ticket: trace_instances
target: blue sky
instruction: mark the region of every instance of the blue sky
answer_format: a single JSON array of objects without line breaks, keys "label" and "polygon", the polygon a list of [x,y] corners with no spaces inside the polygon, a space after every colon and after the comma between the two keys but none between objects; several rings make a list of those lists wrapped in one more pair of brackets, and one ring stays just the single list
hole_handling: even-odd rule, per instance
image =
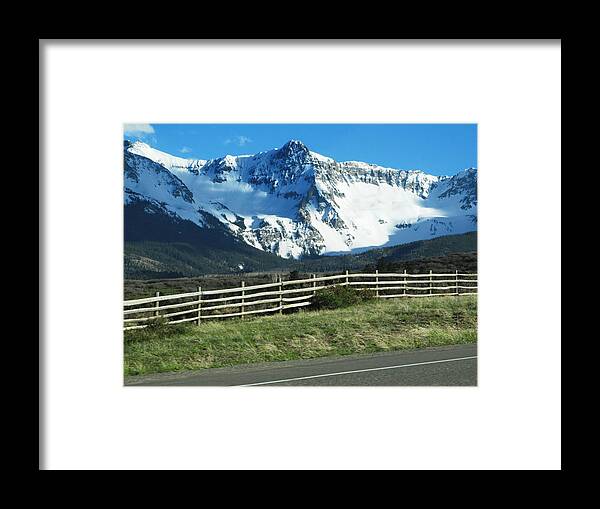
[{"label": "blue sky", "polygon": [[207,159],[231,155],[251,154],[279,147],[292,138],[301,140],[313,151],[340,161],[357,160],[401,169],[420,169],[436,175],[452,174],[469,167],[477,167],[477,124],[125,124],[125,135],[126,139],[141,139],[157,149],[183,157]]}]

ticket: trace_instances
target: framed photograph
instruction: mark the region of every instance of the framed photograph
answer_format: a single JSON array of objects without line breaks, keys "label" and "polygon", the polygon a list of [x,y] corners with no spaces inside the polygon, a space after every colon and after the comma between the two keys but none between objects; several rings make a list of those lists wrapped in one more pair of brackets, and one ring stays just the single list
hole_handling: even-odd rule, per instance
[{"label": "framed photograph", "polygon": [[40,222],[41,240],[40,317],[40,470],[120,470],[561,469],[561,262],[561,40],[40,40]]}]

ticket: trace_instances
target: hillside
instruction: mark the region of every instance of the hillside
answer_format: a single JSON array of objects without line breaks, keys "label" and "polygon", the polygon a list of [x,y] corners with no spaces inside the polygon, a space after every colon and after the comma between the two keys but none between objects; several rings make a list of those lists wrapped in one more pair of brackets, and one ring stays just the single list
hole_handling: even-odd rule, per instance
[{"label": "hillside", "polygon": [[299,261],[297,270],[310,271],[327,271],[351,269],[360,270],[368,266],[384,266],[396,263],[435,257],[442,257],[456,253],[477,253],[477,232],[471,232],[463,234],[439,237],[428,240],[423,240],[392,247],[374,249],[355,255],[327,256]]},{"label": "hillside", "polygon": [[441,237],[388,248],[375,249],[357,255],[323,256],[302,260],[284,259],[270,253],[262,252],[244,244],[234,246],[237,251],[231,251],[231,245],[216,247],[208,247],[202,244],[195,244],[183,236],[180,242],[169,242],[156,240],[132,241],[125,241],[125,278],[134,280],[179,278],[200,276],[210,274],[228,274],[241,276],[250,272],[287,272],[295,270],[303,273],[322,272],[334,272],[344,270],[360,270],[367,268],[399,267],[399,263],[410,272],[422,272],[423,267],[434,269],[476,271],[477,232],[472,232],[467,234]]},{"label": "hillside", "polygon": [[222,228],[219,222],[208,216],[204,220],[208,227],[202,228],[191,221],[166,213],[161,213],[161,205],[140,201],[132,201],[125,209],[125,228],[124,273],[126,279],[171,278],[213,273],[233,273],[245,271],[264,271],[287,267],[288,261],[273,254],[265,252],[248,245]]}]

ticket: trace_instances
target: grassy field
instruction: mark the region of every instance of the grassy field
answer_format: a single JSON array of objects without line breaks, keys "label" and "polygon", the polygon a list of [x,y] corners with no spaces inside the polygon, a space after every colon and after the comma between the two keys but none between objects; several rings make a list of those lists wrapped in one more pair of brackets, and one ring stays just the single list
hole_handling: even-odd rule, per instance
[{"label": "grassy field", "polygon": [[242,321],[238,319],[215,322],[205,322],[200,325],[169,325],[125,332],[124,357],[125,376],[183,370],[193,370],[249,363],[313,358],[334,355],[340,355],[477,342],[477,296],[448,297],[377,300],[341,309],[321,311],[301,311],[289,314],[258,317]]}]

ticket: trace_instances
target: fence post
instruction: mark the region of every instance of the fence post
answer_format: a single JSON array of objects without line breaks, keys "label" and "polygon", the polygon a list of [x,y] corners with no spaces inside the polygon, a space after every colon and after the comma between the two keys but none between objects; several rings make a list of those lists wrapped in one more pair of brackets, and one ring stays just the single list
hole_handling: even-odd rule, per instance
[{"label": "fence post", "polygon": [[431,268],[429,272],[430,276],[429,281],[430,282],[429,287],[429,294],[432,295],[432,283],[433,281],[432,276],[432,272]]},{"label": "fence post", "polygon": [[245,303],[245,281],[241,281],[241,317],[242,321],[244,319]]},{"label": "fence post", "polygon": [[201,290],[201,286],[198,286],[198,297],[197,316],[197,325],[200,325],[201,321],[201,297],[202,293]]},{"label": "fence post", "polygon": [[347,269],[345,272],[345,277],[346,275],[345,280],[346,286],[348,286],[349,282],[349,275],[348,277],[349,272]]},{"label": "fence post", "polygon": [[403,295],[406,296],[406,288],[407,284],[406,269],[404,269],[404,284]]},{"label": "fence post", "polygon": [[458,276],[458,269],[456,269],[455,272],[455,278],[456,282],[455,283],[456,289],[455,293],[458,297],[459,293]]},{"label": "fence post", "polygon": [[[155,303],[155,310],[154,315],[155,317],[159,317],[159,307],[160,303],[161,302],[157,301]],[[155,297],[159,297],[160,296],[160,292],[158,291],[155,292]]]},{"label": "fence post", "polygon": [[375,274],[376,274],[375,278],[376,286],[376,297],[379,298],[379,278],[378,273],[379,273],[378,269],[376,269]]},{"label": "fence post", "polygon": [[[316,290],[315,292],[314,288],[316,288],[316,281],[313,281],[312,286],[313,288],[312,296],[313,298],[316,294]],[[316,278],[316,274],[311,274],[311,279],[315,280],[314,279]]]},{"label": "fence post", "polygon": [[283,309],[283,291],[282,280],[281,275],[278,276],[279,290],[279,313],[281,316]]}]

